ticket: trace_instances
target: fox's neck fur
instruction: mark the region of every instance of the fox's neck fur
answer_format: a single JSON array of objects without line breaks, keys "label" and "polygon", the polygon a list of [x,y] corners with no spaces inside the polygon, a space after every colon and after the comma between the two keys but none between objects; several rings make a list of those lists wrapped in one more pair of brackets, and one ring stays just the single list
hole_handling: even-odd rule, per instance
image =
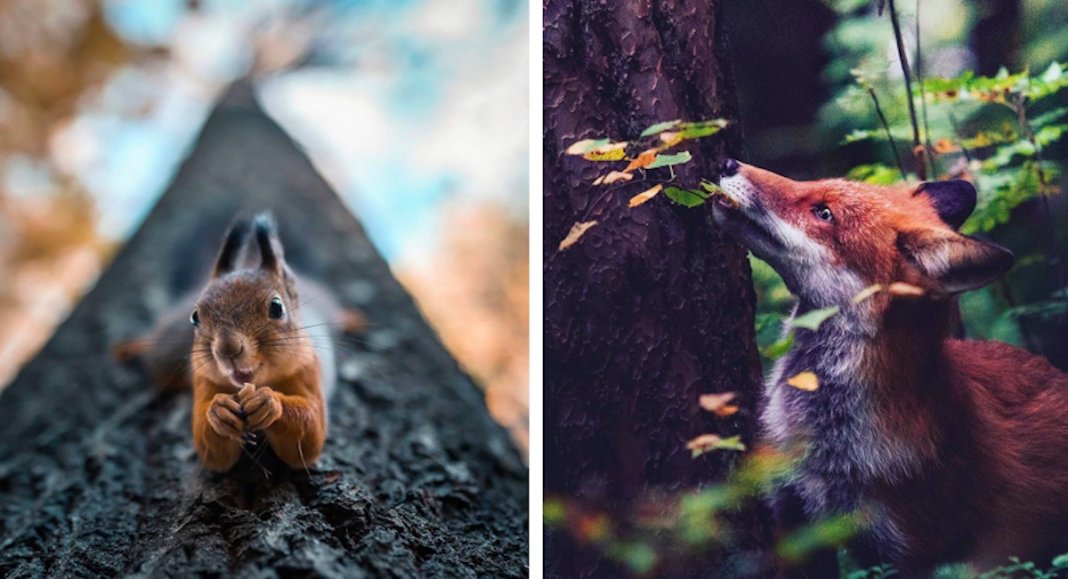
[{"label": "fox's neck fur", "polygon": [[[768,402],[763,414],[768,436],[781,445],[806,444],[808,457],[801,470],[824,480],[802,482],[815,487],[805,490],[813,507],[845,512],[857,507],[866,486],[894,483],[917,474],[927,462],[937,460],[937,449],[943,436],[937,414],[946,410],[944,397],[953,395],[935,385],[944,363],[941,344],[948,338],[949,303],[945,302],[894,303],[881,318],[875,319],[872,305],[851,305],[813,331],[796,329],[794,346],[776,366],[768,382]],[[786,384],[789,378],[803,371],[814,371],[821,384],[815,392],[802,392]],[[811,308],[802,302],[795,311],[795,315]]]}]

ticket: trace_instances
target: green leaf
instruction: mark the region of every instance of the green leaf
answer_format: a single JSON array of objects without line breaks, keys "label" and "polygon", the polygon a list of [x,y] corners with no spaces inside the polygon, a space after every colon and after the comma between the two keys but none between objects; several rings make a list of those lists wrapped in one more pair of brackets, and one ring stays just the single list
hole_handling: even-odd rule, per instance
[{"label": "green leaf", "polygon": [[652,571],[658,561],[658,557],[654,549],[649,545],[643,542],[620,543],[613,546],[610,551],[610,555],[627,566],[636,575],[645,575]]},{"label": "green leaf", "polygon": [[653,162],[648,165],[645,169],[653,169],[661,167],[682,164],[689,162],[692,158],[691,154],[687,151],[683,151],[679,153],[668,155],[658,155]]},{"label": "green leaf", "polygon": [[829,307],[813,310],[794,318],[791,322],[791,326],[795,328],[802,328],[814,331],[818,330],[821,324],[839,311],[839,306],[833,306]]},{"label": "green leaf", "polygon": [[897,183],[901,180],[900,170],[896,168],[880,164],[869,164],[857,166],[846,175],[846,179],[850,180],[861,181],[872,184],[881,185],[889,185]]},{"label": "green leaf", "polygon": [[700,183],[701,188],[711,194],[715,194],[722,193],[723,189],[717,184],[703,179]]},{"label": "green leaf", "polygon": [[679,136],[685,139],[694,139],[703,137],[713,135],[719,132],[730,123],[724,119],[713,119],[713,120],[683,123],[679,124]]},{"label": "green leaf", "polygon": [[695,190],[677,188],[672,186],[665,189],[663,194],[673,201],[681,205],[692,208],[702,205],[707,200],[707,196],[702,192]]},{"label": "green leaf", "polygon": [[840,546],[861,529],[853,513],[818,520],[787,535],[776,544],[776,551],[779,556],[790,562],[796,562],[802,560],[808,555],[820,548]]},{"label": "green leaf", "polygon": [[680,124],[682,120],[675,120],[671,121],[668,121],[657,123],[645,129],[640,135],[642,138],[651,136],[672,128]]},{"label": "green leaf", "polygon": [[794,334],[791,332],[781,339],[769,345],[765,348],[761,352],[764,357],[770,359],[778,359],[787,353],[792,345],[794,340]]},{"label": "green leaf", "polygon": [[543,501],[543,520],[545,525],[552,527],[562,525],[566,520],[567,509],[566,504],[561,500],[548,498]]}]

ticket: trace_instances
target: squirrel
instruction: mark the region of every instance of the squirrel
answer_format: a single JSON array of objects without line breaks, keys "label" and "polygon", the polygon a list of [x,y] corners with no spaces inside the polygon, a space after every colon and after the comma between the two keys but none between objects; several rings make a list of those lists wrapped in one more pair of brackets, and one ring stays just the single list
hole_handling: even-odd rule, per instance
[{"label": "squirrel", "polygon": [[274,219],[269,213],[258,214],[250,221],[239,219],[229,229],[214,265],[210,280],[196,298],[194,310],[176,308],[164,315],[147,336],[118,343],[112,353],[120,361],[142,360],[156,385],[168,390],[193,388],[192,426],[194,447],[204,468],[218,472],[228,471],[238,462],[246,448],[266,441],[277,457],[292,469],[306,468],[316,462],[322,452],[328,428],[327,402],[336,385],[334,342],[339,331],[357,333],[366,327],[361,312],[342,308],[323,286],[295,275],[285,260]]}]

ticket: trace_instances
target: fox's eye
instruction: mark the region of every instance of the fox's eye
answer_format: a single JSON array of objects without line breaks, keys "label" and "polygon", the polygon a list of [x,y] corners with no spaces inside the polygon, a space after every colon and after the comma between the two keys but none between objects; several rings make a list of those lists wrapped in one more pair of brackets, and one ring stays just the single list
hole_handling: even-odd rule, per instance
[{"label": "fox's eye", "polygon": [[200,320],[197,309],[194,309],[189,318],[191,323],[195,327],[200,327]]},{"label": "fox's eye", "polygon": [[830,209],[826,205],[818,204],[813,206],[812,210],[814,215],[819,219],[826,222],[834,222],[834,216]]},{"label": "fox's eye", "polygon": [[270,318],[275,319],[281,319],[285,314],[285,309],[283,303],[279,297],[274,297],[271,301],[269,307],[269,314]]}]

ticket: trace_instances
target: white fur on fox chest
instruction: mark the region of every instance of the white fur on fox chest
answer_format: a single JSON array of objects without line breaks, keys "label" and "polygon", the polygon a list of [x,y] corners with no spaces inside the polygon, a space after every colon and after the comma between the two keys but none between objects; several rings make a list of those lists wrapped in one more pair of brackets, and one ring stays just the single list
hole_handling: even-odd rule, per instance
[{"label": "white fur on fox chest", "polygon": [[[810,509],[821,511],[853,508],[863,492],[863,486],[874,481],[892,482],[917,471],[920,458],[907,444],[880,425],[871,385],[862,380],[862,369],[868,346],[868,337],[849,330],[845,325],[856,323],[845,316],[837,316],[825,322],[818,332],[804,332],[787,355],[777,363],[766,384],[767,401],[761,418],[766,435],[782,449],[796,442],[808,442],[807,456],[800,469],[796,480]],[[788,385],[787,381],[792,375],[806,370],[814,372],[820,381],[819,390],[812,392],[801,391]],[[841,493],[830,492],[829,486],[840,488],[847,481],[850,486],[856,486],[844,502]],[[854,504],[829,504],[847,502]]]},{"label": "white fur on fox chest", "polygon": [[[817,332],[804,332],[785,357],[777,362],[766,383],[766,403],[761,417],[765,435],[782,450],[790,449],[794,442],[808,442],[807,454],[790,483],[801,498],[808,516],[812,518],[861,510],[872,515],[864,534],[887,560],[894,560],[906,550],[906,541],[898,523],[883,505],[871,501],[866,495],[865,489],[871,482],[899,480],[918,469],[920,460],[917,454],[895,437],[889,436],[878,425],[878,416],[871,385],[861,380],[863,364],[874,328],[864,327],[865,333],[857,334],[856,330],[866,325],[855,311],[828,319]],[[821,383],[815,392],[802,391],[786,384],[790,376],[805,370],[813,371]]]}]

